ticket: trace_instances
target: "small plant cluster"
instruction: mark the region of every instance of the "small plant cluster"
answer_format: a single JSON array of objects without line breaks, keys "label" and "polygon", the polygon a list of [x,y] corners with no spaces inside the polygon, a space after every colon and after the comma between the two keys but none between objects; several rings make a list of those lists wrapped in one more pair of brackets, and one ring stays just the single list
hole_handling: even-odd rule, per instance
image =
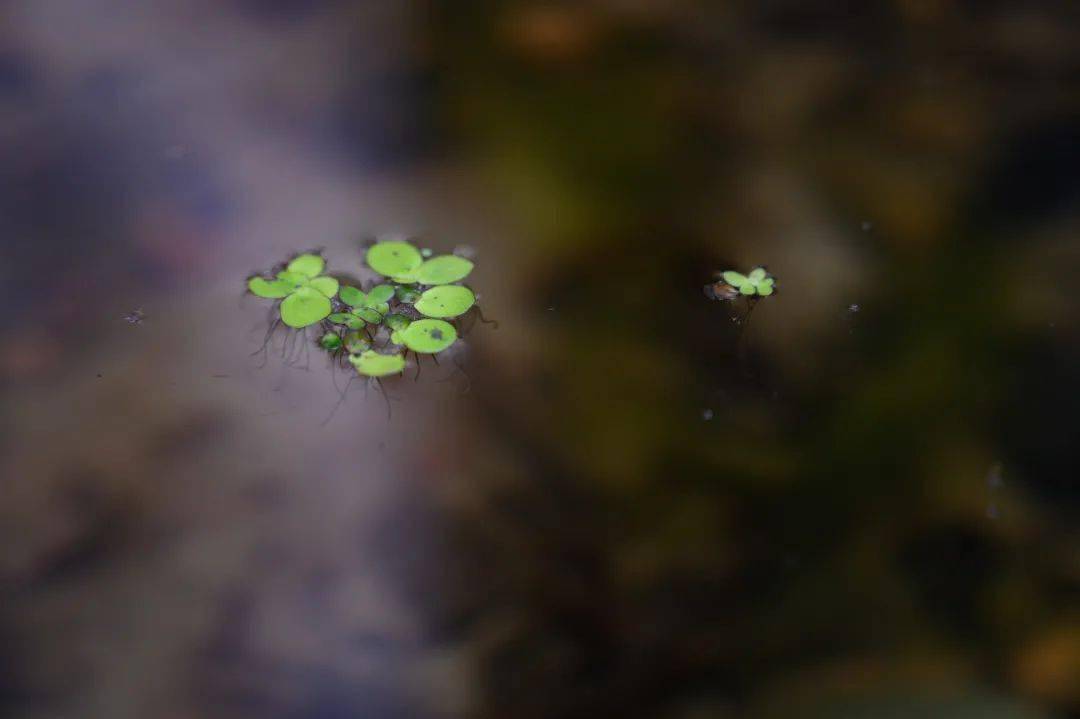
[{"label": "small plant cluster", "polygon": [[705,285],[705,293],[710,299],[719,300],[733,300],[741,295],[753,300],[772,295],[776,290],[775,278],[767,272],[766,267],[756,267],[745,275],[733,270],[729,270],[718,273],[718,281]]},{"label": "small plant cluster", "polygon": [[451,322],[467,313],[476,303],[475,292],[461,283],[475,267],[469,259],[455,255],[432,256],[432,251],[419,249],[408,241],[378,241],[366,249],[365,260],[367,266],[384,280],[366,289],[346,284],[325,274],[325,261],[319,254],[307,253],[296,256],[271,278],[260,276],[248,278],[248,290],[258,297],[280,301],[277,307],[281,323],[300,331],[315,325],[322,329],[317,345],[334,356],[346,359],[361,376],[378,378],[403,372],[407,353],[435,355],[448,349],[458,340],[459,331]]}]

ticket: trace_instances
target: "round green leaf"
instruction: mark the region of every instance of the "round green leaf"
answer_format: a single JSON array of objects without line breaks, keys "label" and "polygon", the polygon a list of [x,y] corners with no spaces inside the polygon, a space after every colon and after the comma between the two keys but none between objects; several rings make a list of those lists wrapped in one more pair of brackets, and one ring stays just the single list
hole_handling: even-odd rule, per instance
[{"label": "round green leaf", "polygon": [[747,277],[735,271],[724,271],[722,274],[724,281],[733,286],[740,287],[747,281]]},{"label": "round green leaf", "polygon": [[313,279],[308,282],[308,286],[318,291],[329,298],[333,298],[338,293],[339,284],[337,280],[331,277],[325,276],[321,276]]},{"label": "round green leaf", "polygon": [[261,277],[253,277],[248,280],[248,288],[251,293],[259,297],[274,299],[286,297],[293,289],[292,285],[281,280],[267,280]]},{"label": "round green leaf", "polygon": [[291,261],[286,268],[288,272],[300,274],[310,279],[316,277],[322,273],[325,265],[323,258],[321,256],[313,254],[301,254]]},{"label": "round green leaf", "polygon": [[322,348],[328,351],[334,351],[338,349],[342,346],[342,338],[337,334],[329,331],[320,338],[319,343]]},{"label": "round green leaf", "polygon": [[394,297],[395,291],[392,285],[383,284],[375,286],[367,293],[366,302],[366,306],[373,307],[387,302]]},{"label": "round green leaf", "polygon": [[393,331],[390,336],[390,342],[395,345],[402,345],[403,341],[400,331]]},{"label": "round green leaf", "polygon": [[368,350],[358,355],[350,355],[349,359],[359,374],[371,377],[380,377],[399,373],[404,369],[405,361],[401,354],[387,355],[379,354],[372,350]]},{"label": "round green leaf", "polygon": [[423,260],[419,251],[412,245],[406,242],[394,241],[376,243],[367,252],[366,261],[372,270],[382,275],[393,277],[409,274],[419,266]]},{"label": "round green leaf", "polygon": [[351,313],[333,313],[326,318],[332,323],[346,326],[350,329],[362,329],[365,324],[364,320]]},{"label": "round green leaf", "polygon": [[746,279],[739,287],[740,292],[745,295],[753,295],[756,291],[756,287],[753,283]]},{"label": "round green leaf", "polygon": [[471,272],[474,266],[471,261],[454,255],[442,255],[426,261],[415,271],[415,277],[420,284],[427,285],[441,285],[448,284],[462,280]]},{"label": "round green leaf", "polygon": [[762,267],[757,267],[752,270],[749,274],[748,279],[755,283],[759,282],[765,278],[767,274],[766,270]]},{"label": "round green leaf", "polygon": [[411,322],[410,318],[402,314],[394,313],[396,314],[390,314],[385,317],[385,323],[392,331],[401,331],[408,327]]},{"label": "round green leaf", "polygon": [[443,320],[433,319],[422,319],[411,323],[407,328],[399,333],[401,341],[408,348],[416,352],[433,354],[445,350],[457,339],[457,333],[453,325]]},{"label": "round green leaf", "polygon": [[366,298],[366,294],[357,288],[349,286],[342,286],[339,291],[339,296],[342,302],[353,307],[359,307],[363,306]]},{"label": "round green leaf", "polygon": [[440,318],[451,318],[456,317],[468,311],[475,302],[475,294],[467,287],[456,285],[435,286],[425,291],[415,305],[416,309],[427,317]]},{"label": "round green leaf", "polygon": [[355,310],[355,314],[367,322],[374,324],[380,323],[383,319],[383,315],[374,308],[360,308]]},{"label": "round green leaf", "polygon": [[768,278],[758,284],[757,289],[758,294],[766,297],[774,293],[774,279]]},{"label": "round green leaf", "polygon": [[351,354],[358,355],[371,349],[371,342],[364,334],[357,331],[350,331],[345,334],[344,343],[346,350]]},{"label": "round green leaf", "polygon": [[315,290],[304,286],[291,294],[282,301],[280,309],[281,318],[286,325],[296,328],[302,328],[316,323],[327,317],[332,312],[332,306],[330,301],[326,296]]}]

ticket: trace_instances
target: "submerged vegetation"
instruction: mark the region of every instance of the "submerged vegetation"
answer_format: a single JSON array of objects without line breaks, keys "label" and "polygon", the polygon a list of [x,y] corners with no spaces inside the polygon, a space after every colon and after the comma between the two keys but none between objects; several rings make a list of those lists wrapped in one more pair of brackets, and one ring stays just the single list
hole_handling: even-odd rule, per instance
[{"label": "submerged vegetation", "polygon": [[248,278],[247,287],[250,294],[276,302],[262,352],[281,323],[305,336],[309,326],[321,329],[315,344],[343,367],[352,366],[358,375],[374,379],[400,374],[405,370],[408,353],[413,352],[419,372],[420,355],[436,355],[452,348],[463,334],[453,323],[474,309],[479,316],[475,291],[460,283],[474,270],[473,261],[453,254],[433,256],[432,250],[418,248],[406,240],[378,241],[366,248],[363,258],[368,268],[381,278],[365,290],[352,280],[342,280],[323,274],[327,264],[320,254],[312,252],[298,254],[269,277],[258,275]]}]

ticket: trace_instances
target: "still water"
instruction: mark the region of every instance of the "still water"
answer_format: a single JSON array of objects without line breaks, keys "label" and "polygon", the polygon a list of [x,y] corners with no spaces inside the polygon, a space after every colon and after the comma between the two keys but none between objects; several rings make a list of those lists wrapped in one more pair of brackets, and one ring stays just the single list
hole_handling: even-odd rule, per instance
[{"label": "still water", "polygon": [[[811,9],[795,2],[353,3],[342,0],[16,0],[0,6],[0,264],[6,310],[0,317],[3,438],[0,444],[0,709],[15,717],[367,717],[947,718],[1032,719],[1080,716],[1080,477],[1077,271],[1080,223],[1080,18],[1055,3],[878,2]],[[463,371],[446,361],[369,388],[335,368],[313,342],[276,333],[265,357],[258,353],[274,307],[245,293],[245,279],[300,251],[320,249],[332,275],[360,275],[363,239],[407,235],[440,254],[467,247],[477,265],[468,280],[492,324],[471,324],[458,348]],[[754,303],[705,296],[718,271],[761,266],[776,277],[776,292]]]}]

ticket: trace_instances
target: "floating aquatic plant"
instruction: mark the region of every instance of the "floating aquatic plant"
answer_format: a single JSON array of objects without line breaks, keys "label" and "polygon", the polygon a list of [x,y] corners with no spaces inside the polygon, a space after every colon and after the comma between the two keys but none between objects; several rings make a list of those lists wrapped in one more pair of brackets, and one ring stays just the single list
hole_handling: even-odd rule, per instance
[{"label": "floating aquatic plant", "polygon": [[409,351],[416,356],[418,372],[420,355],[436,355],[449,349],[460,339],[460,330],[451,322],[466,315],[476,304],[476,296],[472,289],[460,284],[474,269],[474,262],[457,255],[436,255],[429,249],[420,249],[405,240],[375,242],[366,250],[364,258],[368,268],[385,279],[366,290],[352,285],[339,285],[338,280],[323,274],[326,264],[321,256],[309,253],[297,256],[272,278],[257,276],[249,279],[248,288],[253,295],[268,299],[280,300],[280,320],[290,327],[302,329],[319,323],[323,328],[316,345],[356,371],[359,375],[376,379],[403,372]]},{"label": "floating aquatic plant", "polygon": [[303,328],[317,323],[329,316],[333,309],[331,300],[338,293],[339,283],[335,278],[322,275],[325,265],[323,258],[316,254],[307,253],[296,256],[272,280],[261,276],[254,276],[248,279],[248,291],[260,297],[270,299],[281,299],[279,310],[281,321],[293,328]]},{"label": "floating aquatic plant", "polygon": [[371,349],[358,354],[350,354],[348,359],[361,375],[377,378],[397,374],[403,371],[405,364],[404,357],[400,354],[380,354]]},{"label": "floating aquatic plant", "polygon": [[389,312],[389,306],[388,301],[394,297],[394,286],[384,284],[375,286],[366,294],[357,288],[349,286],[342,287],[339,293],[341,301],[350,307],[349,311],[330,314],[327,318],[331,323],[343,325],[351,329],[362,329],[366,323],[379,324]]},{"label": "floating aquatic plant", "polygon": [[725,282],[738,290],[740,294],[748,296],[767,296],[773,294],[775,286],[775,280],[764,267],[755,267],[747,276],[732,270],[725,271],[720,274]]}]

